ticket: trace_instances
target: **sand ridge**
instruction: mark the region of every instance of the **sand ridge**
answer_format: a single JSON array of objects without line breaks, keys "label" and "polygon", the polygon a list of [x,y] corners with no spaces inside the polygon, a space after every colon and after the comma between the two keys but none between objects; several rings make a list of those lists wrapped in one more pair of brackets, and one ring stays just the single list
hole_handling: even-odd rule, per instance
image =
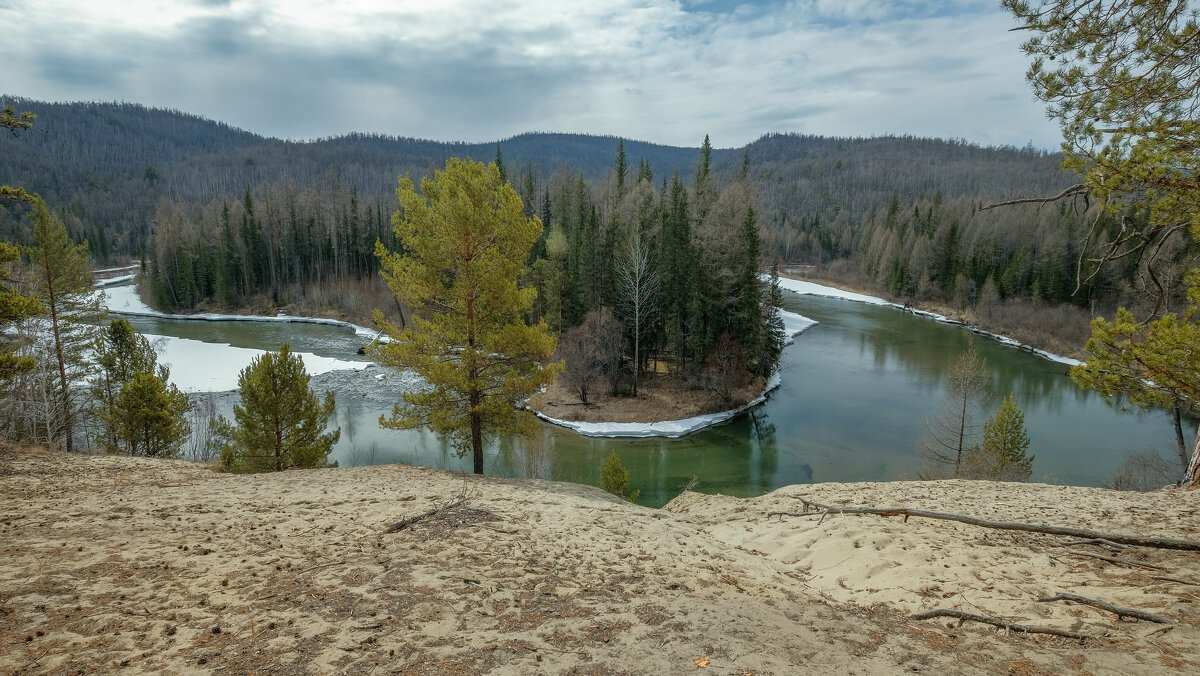
[{"label": "sand ridge", "polygon": [[[476,477],[400,465],[235,476],[186,462],[0,451],[0,669],[4,673],[132,673],[665,674],[916,673],[1193,673],[1200,668],[1200,586],[1152,579],[1200,580],[1197,554],[1143,550],[1120,554],[1158,568],[1139,568],[1064,554],[1060,538],[988,531],[960,524],[865,517],[766,517],[766,512],[795,509],[794,493],[824,502],[907,506],[1186,537],[1199,525],[1200,493],[1121,494],[1093,489],[958,482],[792,486],[752,500],[687,493],[660,511],[628,504],[591,487],[557,482]],[[910,619],[909,611],[948,607],[1106,635],[1087,644],[1051,637],[1012,636],[983,626]],[[1033,596],[1052,591],[1073,592],[1174,617],[1179,626],[1117,621],[1110,614],[1071,604],[1038,604]],[[459,497],[467,500],[390,534],[388,526]]]}]

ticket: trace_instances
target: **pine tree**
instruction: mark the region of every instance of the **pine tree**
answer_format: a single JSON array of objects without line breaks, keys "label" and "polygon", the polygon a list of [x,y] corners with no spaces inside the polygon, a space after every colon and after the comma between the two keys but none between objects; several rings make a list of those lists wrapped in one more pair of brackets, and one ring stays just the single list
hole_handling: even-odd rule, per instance
[{"label": "pine tree", "polygon": [[119,445],[116,452],[127,450],[129,455],[170,458],[178,457],[191,432],[191,427],[186,415],[190,407],[189,397],[167,381],[169,374],[161,365],[158,372],[139,372],[123,385],[110,412],[111,430]]},{"label": "pine tree", "polygon": [[278,353],[268,352],[256,358],[238,376],[240,403],[234,406],[234,420],[232,424],[222,417],[217,424],[218,432],[224,440],[221,456],[222,466],[231,471],[259,472],[326,466],[329,452],[340,437],[340,428],[326,433],[326,422],[335,410],[335,398],[333,392],[326,392],[322,401],[309,389],[310,380],[301,357],[291,353],[289,344],[284,343]]},{"label": "pine tree", "polygon": [[76,245],[67,233],[65,225],[51,213],[43,201],[37,199],[34,204],[33,246],[26,248],[34,292],[44,307],[47,321],[47,340],[54,355],[54,365],[58,374],[55,417],[62,431],[52,443],[61,444],[69,452],[74,451],[74,434],[81,407],[75,395],[75,385],[88,378],[91,368],[86,358],[86,350],[92,342],[96,324],[106,313],[101,303],[101,294],[92,287],[86,243]]},{"label": "pine tree", "polygon": [[92,382],[91,393],[103,428],[97,438],[100,447],[108,453],[120,452],[120,444],[116,429],[116,403],[123,387],[139,373],[154,373],[157,357],[149,342],[145,337],[137,333],[127,320],[118,317],[100,330],[93,345],[93,360],[98,368],[98,372]]},{"label": "pine tree", "polygon": [[640,489],[630,494],[625,494],[629,487],[630,473],[623,465],[616,451],[611,451],[602,464],[598,486],[603,490],[631,502],[635,502],[640,495]]},{"label": "pine tree", "polygon": [[95,440],[104,452],[157,457],[177,457],[190,432],[190,424],[186,416],[190,403],[188,396],[169,383],[169,369],[157,364],[157,355],[147,339],[136,332],[126,320],[118,318],[102,329],[93,346],[93,359],[98,367],[98,372],[92,382],[93,403],[96,407],[101,429]]},{"label": "pine tree", "polygon": [[0,387],[9,380],[18,374],[32,369],[34,365],[32,358],[27,356],[17,356],[15,350],[20,340],[9,331],[12,325],[42,312],[42,307],[36,296],[19,293],[11,283],[11,266],[19,260],[19,248],[8,243],[0,242]]},{"label": "pine tree", "polygon": [[1080,386],[1098,391],[1111,406],[1122,400],[1143,409],[1159,407],[1169,411],[1175,428],[1177,449],[1182,465],[1189,469],[1185,479],[1191,484],[1200,484],[1200,441],[1195,445],[1190,466],[1179,417],[1200,401],[1200,272],[1192,272],[1191,305],[1183,315],[1170,314],[1147,324],[1139,324],[1128,310],[1120,307],[1112,323],[1097,317],[1092,324],[1092,335],[1085,347],[1088,356],[1086,363],[1072,367],[1071,376]]},{"label": "pine tree", "polygon": [[444,170],[422,180],[419,195],[409,177],[402,177],[397,192],[402,209],[393,216],[394,229],[407,248],[399,253],[377,245],[382,274],[396,298],[415,311],[412,324],[401,332],[376,310],[376,320],[393,339],[377,349],[377,358],[386,366],[413,369],[431,385],[426,391],[403,394],[403,403],[396,405],[390,418],[380,418],[383,426],[408,429],[427,426],[448,438],[461,454],[472,453],[474,473],[483,473],[483,439],[499,434],[531,432],[536,424],[533,415],[516,404],[551,381],[562,365],[544,365],[556,346],[544,320],[531,327],[522,319],[535,301],[537,290],[518,284],[526,260],[543,227],[538,219],[525,217],[520,197],[502,180],[497,166],[452,158]]},{"label": "pine tree", "polygon": [[1024,424],[1024,416],[1011,393],[1003,401],[999,410],[984,424],[982,444],[969,450],[965,460],[964,477],[1008,481],[1028,481],[1032,473],[1032,463],[1035,457],[1027,455],[1030,442]]}]

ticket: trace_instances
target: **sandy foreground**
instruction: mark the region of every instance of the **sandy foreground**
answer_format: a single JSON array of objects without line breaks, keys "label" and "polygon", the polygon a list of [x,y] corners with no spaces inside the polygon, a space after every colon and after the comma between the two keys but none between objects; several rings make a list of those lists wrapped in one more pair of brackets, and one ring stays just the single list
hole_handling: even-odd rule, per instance
[{"label": "sandy foreground", "polygon": [[[752,500],[686,493],[660,511],[626,504],[594,488],[567,483],[475,477],[398,465],[232,477],[187,462],[10,451],[0,453],[0,673],[439,674],[882,674],[897,673],[1077,674],[1200,673],[1200,554],[1140,548],[1116,553],[1094,544],[1064,546],[1070,538],[993,530],[951,522],[866,516],[766,516],[771,511],[800,511],[794,494],[825,503],[909,507],[965,513],[988,519],[1072,525],[1113,532],[1200,539],[1200,491],[1131,494],[1084,488],[962,482],[793,485]],[[912,612],[949,607],[1026,624],[1096,634],[1095,641],[1023,635],[948,619],[914,620]],[[1065,591],[1178,619],[1174,626],[1120,619],[1106,611],[1069,603],[1038,603],[1037,597]],[[461,496],[467,499],[390,534],[386,528]]]}]

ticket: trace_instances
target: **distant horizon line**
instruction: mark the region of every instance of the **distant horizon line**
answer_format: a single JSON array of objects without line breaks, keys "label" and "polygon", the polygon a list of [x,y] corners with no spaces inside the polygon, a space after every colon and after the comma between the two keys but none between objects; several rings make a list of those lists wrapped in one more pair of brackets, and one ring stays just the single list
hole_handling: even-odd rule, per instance
[{"label": "distant horizon line", "polygon": [[[558,135],[599,138],[671,149],[700,151],[701,146],[684,146],[668,144],[612,134],[570,131],[523,131],[496,140],[474,141],[450,140],[371,131],[351,131],[336,135],[303,138],[274,136],[258,132],[201,114],[174,108],[155,106],[133,101],[75,100],[49,101],[0,92],[0,105],[20,105],[24,103],[52,105],[129,106],[152,112],[162,112],[181,115],[218,125],[268,141],[302,144],[327,142],[358,136],[379,138],[395,141],[427,142],[450,145],[477,146],[501,145],[522,137]],[[826,135],[795,131],[768,131],[762,133],[754,140],[741,146],[713,147],[714,152],[731,152],[745,149],[768,138],[778,136],[804,137],[825,140],[858,142],[882,139],[906,139],[942,142],[965,145],[987,150],[1011,150],[1049,155],[1061,153],[1061,149],[1042,148],[1029,141],[1023,146],[1008,144],[984,144],[964,138],[925,136],[907,133],[889,133],[853,136]]]}]

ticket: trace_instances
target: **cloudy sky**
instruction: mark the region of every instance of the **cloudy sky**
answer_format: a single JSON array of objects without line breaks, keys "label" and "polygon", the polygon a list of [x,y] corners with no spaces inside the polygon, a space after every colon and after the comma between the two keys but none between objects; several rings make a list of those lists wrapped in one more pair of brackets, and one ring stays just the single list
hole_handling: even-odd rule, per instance
[{"label": "cloudy sky", "polygon": [[978,143],[1058,148],[1059,134],[1023,81],[1027,60],[1018,48],[1021,37],[996,0],[898,1],[847,0],[498,0],[0,0],[0,43],[6,63],[0,93],[52,101],[117,100],[188,111],[266,135],[303,139],[360,131],[445,140],[492,141],[530,130],[603,134],[694,147],[709,133],[717,147],[738,147],[774,130],[849,137],[894,134],[963,138]]}]

